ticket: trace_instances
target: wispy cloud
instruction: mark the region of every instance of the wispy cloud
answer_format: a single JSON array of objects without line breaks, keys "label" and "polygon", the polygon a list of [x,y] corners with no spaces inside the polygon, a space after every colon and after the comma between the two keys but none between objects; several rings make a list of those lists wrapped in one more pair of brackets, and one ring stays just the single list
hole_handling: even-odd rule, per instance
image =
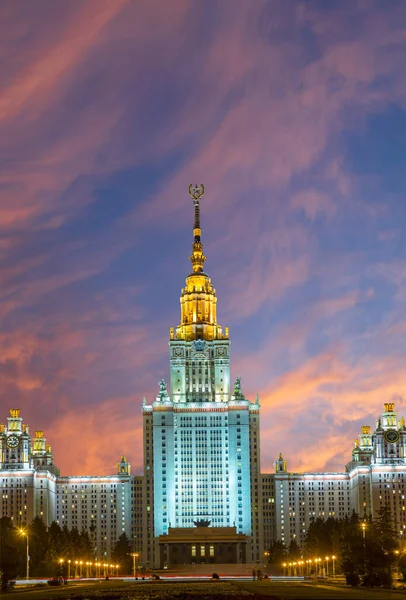
[{"label": "wispy cloud", "polygon": [[[252,3],[236,0],[220,3],[139,1],[55,3],[42,0],[34,8],[31,2],[3,2],[0,12],[4,28],[0,40],[5,69],[0,90],[0,390],[4,408],[19,405],[31,427],[45,430],[64,473],[111,472],[122,451],[139,468],[141,451],[139,410],[142,396],[154,397],[157,380],[168,372],[167,327],[178,319],[178,295],[188,268],[192,216],[186,188],[192,180],[206,184],[202,218],[207,268],[217,289],[219,322],[230,326],[233,343],[233,373],[242,375],[248,396],[259,390],[263,407],[263,466],[268,469],[281,449],[295,469],[339,468],[347,458],[360,423],[373,420],[385,400],[397,394],[401,406],[406,393],[401,358],[404,354],[406,248],[400,225],[406,216],[402,194],[394,185],[393,164],[403,167],[406,82],[403,63],[406,44],[406,13],[403,5],[290,2]],[[384,155],[370,158],[356,146],[362,139],[364,149],[385,147]],[[75,448],[66,452],[70,437],[76,436]],[[86,426],[87,437],[76,434]]]}]

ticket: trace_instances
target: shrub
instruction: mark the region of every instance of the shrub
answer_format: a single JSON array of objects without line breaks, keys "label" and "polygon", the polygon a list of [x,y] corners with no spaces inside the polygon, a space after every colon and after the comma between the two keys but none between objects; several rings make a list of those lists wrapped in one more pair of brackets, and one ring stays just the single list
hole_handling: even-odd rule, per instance
[{"label": "shrub", "polygon": [[219,580],[220,578],[218,574],[217,573],[213,573],[212,575],[212,579],[214,579]]},{"label": "shrub", "polygon": [[351,587],[356,587],[359,585],[360,579],[358,574],[354,572],[351,572],[346,574],[346,582],[347,584],[353,586]]}]

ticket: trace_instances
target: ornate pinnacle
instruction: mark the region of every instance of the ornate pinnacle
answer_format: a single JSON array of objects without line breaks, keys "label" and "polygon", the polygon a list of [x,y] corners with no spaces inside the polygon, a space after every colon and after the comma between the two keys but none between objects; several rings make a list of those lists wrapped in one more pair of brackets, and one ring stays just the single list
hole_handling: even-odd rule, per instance
[{"label": "ornate pinnacle", "polygon": [[203,254],[203,247],[201,241],[200,214],[200,200],[204,194],[204,184],[196,185],[190,184],[188,190],[191,197],[194,203],[194,226],[193,230],[194,238],[194,242],[192,248],[192,255],[190,259],[192,263],[193,271],[197,273],[203,271],[204,262],[206,257]]}]

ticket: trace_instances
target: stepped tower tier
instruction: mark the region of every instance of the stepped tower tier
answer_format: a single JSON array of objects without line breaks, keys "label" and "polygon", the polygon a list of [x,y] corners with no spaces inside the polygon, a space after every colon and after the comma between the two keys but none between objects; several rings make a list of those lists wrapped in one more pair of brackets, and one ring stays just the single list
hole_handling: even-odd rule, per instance
[{"label": "stepped tower tier", "polygon": [[208,275],[203,271],[205,259],[201,237],[200,212],[200,201],[204,193],[204,186],[190,185],[189,192],[194,204],[194,216],[192,254],[190,258],[192,265],[192,272],[186,277],[186,285],[182,290],[180,299],[181,311],[180,323],[176,329],[170,327],[171,401],[176,402],[227,402],[230,396],[229,334],[227,326],[224,333],[217,321],[217,299],[215,290]]}]

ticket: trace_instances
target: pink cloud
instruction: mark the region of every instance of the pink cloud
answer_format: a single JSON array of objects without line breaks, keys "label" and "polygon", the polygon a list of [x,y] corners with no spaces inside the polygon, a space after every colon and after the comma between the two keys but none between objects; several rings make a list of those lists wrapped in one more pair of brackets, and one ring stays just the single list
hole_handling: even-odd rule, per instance
[{"label": "pink cloud", "polygon": [[[142,419],[139,403],[132,398],[115,398],[95,406],[83,406],[73,409],[69,408],[46,427],[45,435],[52,446],[55,463],[60,467],[62,475],[95,475],[114,474],[122,454],[132,463],[132,473],[142,472]],[[56,437],[53,432],[59,432]]]},{"label": "pink cloud", "polygon": [[329,218],[333,217],[336,212],[337,208],[332,199],[326,194],[321,193],[314,190],[310,190],[297,193],[291,198],[291,203],[293,208],[303,211],[310,220],[314,221],[318,215],[323,215]]},{"label": "pink cloud", "polygon": [[[121,290],[132,302],[100,297],[90,309],[68,290],[105,273],[115,260],[136,246],[143,231],[191,234],[191,220],[186,198],[187,183],[204,180],[207,191],[204,201],[204,239],[209,272],[225,292],[219,299],[219,321],[243,326],[250,317],[273,315],[290,293],[297,294],[316,276],[332,294],[303,307],[302,314],[268,332],[268,339],[254,352],[236,348],[233,368],[249,380],[249,393],[260,387],[263,409],[265,465],[286,442],[286,424],[296,432],[286,452],[293,468],[320,469],[349,455],[354,423],[367,411],[376,411],[391,394],[405,392],[405,380],[393,350],[380,349],[393,335],[400,347],[405,324],[394,308],[385,330],[372,326],[368,334],[380,352],[360,360],[349,336],[341,343],[341,317],[369,297],[358,290],[360,268],[355,275],[350,271],[356,257],[349,252],[336,257],[321,255],[314,226],[317,215],[324,216],[330,233],[335,233],[335,217],[356,204],[375,218],[385,211],[353,195],[355,175],[347,172],[338,139],[344,127],[361,130],[368,114],[393,102],[404,103],[403,53],[406,36],[383,12],[377,17],[367,12],[357,40],[352,40],[343,18],[299,4],[289,22],[290,39],[277,37],[286,22],[283,3],[270,8],[236,2],[231,12],[219,5],[218,22],[210,28],[210,42],[200,43],[204,24],[188,2],[118,2],[82,3],[76,11],[65,10],[64,19],[34,35],[16,8],[13,35],[0,42],[14,56],[14,48],[30,37],[24,62],[12,62],[0,99],[2,135],[8,155],[0,176],[0,229],[8,237],[0,239],[2,299],[0,314],[4,328],[0,336],[2,376],[0,388],[3,398],[19,401],[30,419],[38,423],[40,406],[55,426],[47,434],[65,473],[110,472],[121,450],[140,461],[139,420],[127,417],[133,409],[129,390],[108,391],[99,406],[98,397],[109,378],[116,386],[133,384],[136,413],[143,393],[152,393],[166,351],[167,326],[158,318],[149,324],[147,307],[140,304],[142,282]],[[113,172],[170,162],[174,156],[182,156],[181,164],[156,177],[157,189],[102,233],[103,242],[94,247],[76,234],[59,246],[59,232],[91,204],[97,216],[98,207],[94,192]],[[309,25],[320,55],[305,63],[298,31]],[[384,263],[379,267],[398,288],[397,302],[404,297],[403,266]],[[39,239],[52,228],[57,233],[45,250],[25,258],[27,237]],[[88,429],[89,456],[85,437],[66,458],[62,440],[76,438],[80,422]],[[325,347],[312,357],[307,346],[310,335],[322,327],[326,334]],[[308,427],[315,440],[306,439],[308,451],[304,457],[300,420],[313,411],[317,414]],[[281,355],[286,357],[285,373],[276,372],[272,364]],[[158,95],[165,105],[177,104],[163,122]],[[169,249],[159,260],[166,262],[172,278],[174,268]],[[57,252],[58,270],[46,268],[51,254]],[[61,310],[45,314],[49,297]],[[166,75],[169,82],[163,90],[155,82]],[[348,420],[348,434],[333,429]],[[396,8],[398,27],[405,8]],[[298,212],[304,212],[308,222],[297,222]],[[157,291],[142,289],[149,300]],[[381,76],[392,85],[376,85]],[[100,440],[109,440],[99,456]],[[182,91],[181,99],[171,96],[174,90]],[[332,327],[340,343],[332,341]]]}]

